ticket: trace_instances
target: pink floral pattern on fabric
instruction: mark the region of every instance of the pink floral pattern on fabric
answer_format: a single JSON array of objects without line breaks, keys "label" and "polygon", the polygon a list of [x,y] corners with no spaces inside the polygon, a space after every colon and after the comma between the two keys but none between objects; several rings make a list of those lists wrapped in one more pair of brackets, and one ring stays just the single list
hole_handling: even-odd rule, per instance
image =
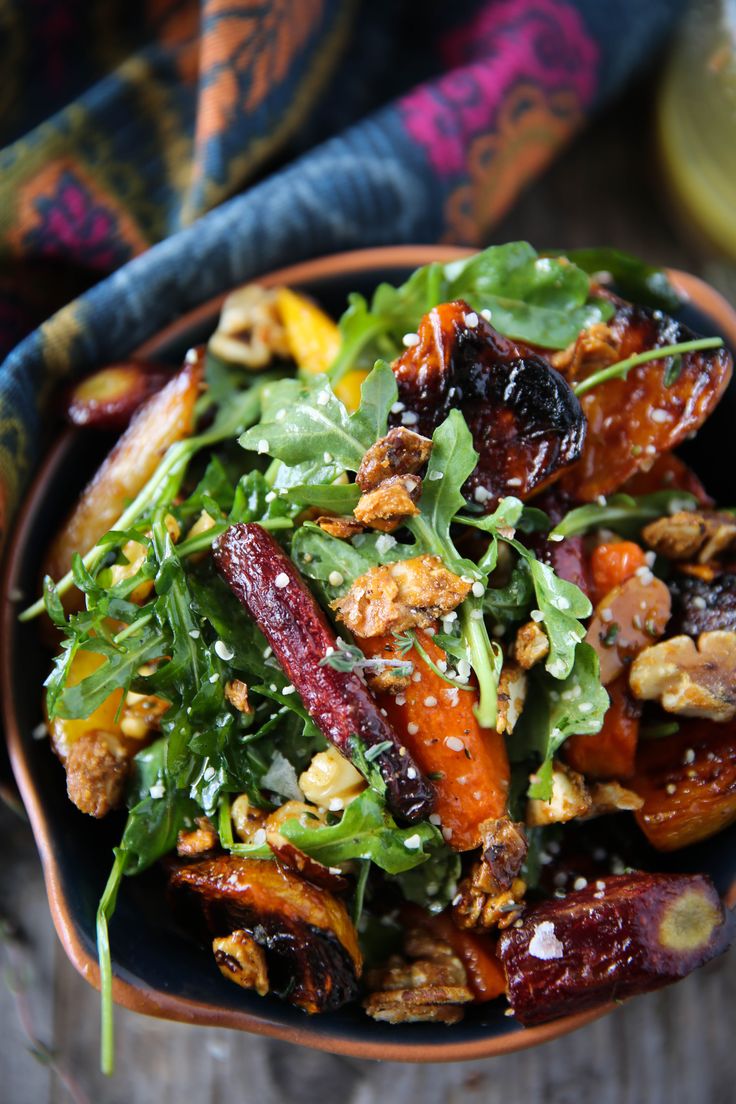
[{"label": "pink floral pattern on fabric", "polygon": [[572,94],[582,110],[595,95],[598,47],[587,34],[578,11],[562,0],[493,0],[482,8],[469,24],[453,32],[442,45],[446,63],[455,68],[430,85],[423,85],[402,99],[401,112],[406,130],[425,150],[435,171],[443,177],[463,172],[467,165],[469,145],[475,136],[488,131],[507,95],[521,81],[551,93],[562,89]]}]

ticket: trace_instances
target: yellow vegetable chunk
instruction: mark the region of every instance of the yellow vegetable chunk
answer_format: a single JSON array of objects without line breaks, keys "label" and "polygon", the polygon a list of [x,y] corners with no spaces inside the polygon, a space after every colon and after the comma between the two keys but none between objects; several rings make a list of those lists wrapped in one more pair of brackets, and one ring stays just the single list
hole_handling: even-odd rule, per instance
[{"label": "yellow vegetable chunk", "polygon": [[[96,730],[122,735],[120,725],[116,718],[121,705],[122,689],[115,691],[87,718],[70,719],[55,717],[49,724],[52,747],[61,760],[65,762],[70,749],[85,733]],[[105,660],[104,656],[81,648],[75,655],[68,674],[66,686],[74,686],[96,671]]]},{"label": "yellow vegetable chunk", "polygon": [[[300,370],[309,375],[327,373],[340,348],[340,335],[337,325],[323,310],[307,297],[288,288],[281,288],[278,293],[278,304],[290,351]],[[367,373],[361,370],[352,370],[335,387],[335,393],[350,412],[355,411],[360,404],[360,389]]]}]

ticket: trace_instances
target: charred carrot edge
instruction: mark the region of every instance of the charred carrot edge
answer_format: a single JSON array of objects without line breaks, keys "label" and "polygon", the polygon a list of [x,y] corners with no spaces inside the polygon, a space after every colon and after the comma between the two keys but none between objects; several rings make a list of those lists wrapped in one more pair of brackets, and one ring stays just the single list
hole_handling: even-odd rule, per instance
[{"label": "charred carrot edge", "polygon": [[338,645],[336,635],[291,560],[268,532],[256,523],[236,525],[225,532],[213,548],[216,565],[232,590],[265,635],[277,659],[302,698],[305,707],[326,738],[349,758],[353,736],[367,749],[387,744],[374,760],[386,784],[389,808],[397,817],[412,822],[427,818],[434,808],[435,793],[385,717],[380,712],[367,687],[354,672],[342,672],[320,662]]}]

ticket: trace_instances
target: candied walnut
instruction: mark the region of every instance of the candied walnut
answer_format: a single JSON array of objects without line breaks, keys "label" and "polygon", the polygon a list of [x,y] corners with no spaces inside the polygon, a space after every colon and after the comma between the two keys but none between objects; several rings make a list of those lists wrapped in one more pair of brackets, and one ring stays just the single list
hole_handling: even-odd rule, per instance
[{"label": "candied walnut", "polygon": [[549,640],[546,633],[540,625],[534,621],[529,621],[519,627],[513,644],[513,656],[516,661],[524,670],[528,670],[544,659],[549,653]]},{"label": "candied walnut", "polygon": [[587,427],[578,400],[562,376],[538,353],[501,335],[462,300],[440,304],[423,317],[418,327],[418,341],[392,364],[401,400],[408,412],[417,416],[416,428],[428,438],[454,407],[464,414],[480,459],[464,488],[464,493],[490,513],[503,495],[513,494],[523,499],[580,457]]},{"label": "candied walnut", "polygon": [[212,945],[215,960],[221,973],[227,979],[244,988],[253,990],[263,997],[269,992],[269,983],[265,953],[249,933],[243,930],[236,930],[228,935],[214,939]]},{"label": "candied walnut", "polygon": [[404,946],[405,957],[393,954],[384,966],[366,973],[366,981],[371,994],[362,1004],[369,1017],[391,1023],[414,1022],[435,1022],[454,1023],[462,1018],[464,1004],[473,1000],[473,994],[468,987],[466,968],[449,944],[425,929],[417,928],[406,931]]},{"label": "candied walnut", "polygon": [[577,339],[565,349],[551,354],[549,359],[554,368],[566,377],[575,378],[582,373],[588,375],[593,364],[596,371],[613,363],[618,359],[618,339],[607,323],[600,322],[594,324],[581,332]]},{"label": "candied walnut", "polygon": [[485,931],[495,928],[503,931],[519,918],[523,910],[523,900],[526,890],[526,883],[520,878],[515,879],[509,889],[494,893],[489,893],[475,884],[474,867],[469,876],[460,883],[453,911],[455,922],[460,928]]},{"label": "candied walnut", "polygon": [[414,628],[424,628],[456,608],[469,593],[471,585],[445,567],[438,556],[425,555],[372,568],[356,579],[347,593],[331,604],[339,619],[358,637],[371,637]]},{"label": "candied walnut", "polygon": [[362,524],[354,517],[342,516],[321,516],[316,519],[316,523],[321,529],[337,539],[348,540],[359,533],[363,532],[364,528]]},{"label": "candied walnut", "polygon": [[642,807],[643,801],[641,797],[632,790],[625,788],[617,781],[608,781],[594,783],[590,788],[591,804],[589,811],[581,819],[591,819],[599,816],[628,811],[636,811]]},{"label": "candied walnut", "polygon": [[259,369],[267,365],[276,357],[290,357],[289,344],[278,306],[278,289],[267,289],[257,284],[249,284],[233,292],[225,299],[216,331],[210,339],[209,348],[216,356],[229,363],[241,365],[249,369]]},{"label": "candied walnut", "polygon": [[533,827],[564,822],[583,816],[589,812],[592,803],[590,793],[586,785],[584,776],[556,760],[553,767],[551,797],[549,801],[534,798],[527,801],[526,824]]},{"label": "candied walnut", "polygon": [[237,710],[242,713],[249,713],[253,711],[249,701],[248,687],[246,683],[238,679],[234,679],[227,682],[225,688],[225,696],[229,703]]},{"label": "candied walnut", "polygon": [[725,512],[709,511],[681,511],[658,519],[645,527],[642,533],[644,541],[657,553],[671,560],[697,560],[700,564],[705,564],[736,545],[736,516]]},{"label": "candied walnut", "polygon": [[482,852],[480,861],[484,870],[484,880],[479,884],[487,893],[509,888],[521,869],[528,850],[528,844],[523,823],[513,821],[507,817],[485,820],[480,826]]},{"label": "candied walnut", "polygon": [[704,632],[717,630],[726,631],[736,631],[736,574],[725,573],[711,580],[694,577],[679,577],[668,582],[672,601],[672,614],[667,630],[674,635],[683,633],[694,637]]},{"label": "candied walnut", "polygon": [[505,663],[500,674],[497,696],[497,720],[496,729],[498,733],[510,735],[514,730],[523,709],[527,692],[527,677],[525,672],[519,665],[511,663]]},{"label": "candied walnut", "polygon": [[120,721],[120,728],[125,736],[136,739],[142,739],[152,732],[160,729],[161,719],[169,708],[170,702],[153,695],[147,695],[129,691],[126,695]]},{"label": "candied walnut", "polygon": [[69,747],[66,760],[68,798],[82,811],[99,819],[122,803],[132,752],[130,745],[114,733],[100,730],[91,730],[84,733]]},{"label": "candied walnut", "polygon": [[247,794],[242,792],[231,804],[231,817],[236,834],[243,843],[252,843],[254,835],[259,829],[263,829],[268,815],[266,811],[252,804]]},{"label": "candied walnut", "polygon": [[386,533],[394,531],[407,517],[416,516],[420,511],[416,504],[421,494],[422,480],[414,474],[403,476],[393,476],[385,480],[373,490],[362,495],[354,511],[355,518],[363,525]]},{"label": "candied walnut", "polygon": [[196,818],[196,828],[190,831],[181,830],[178,834],[176,848],[177,854],[181,857],[200,855],[216,848],[219,842],[218,834],[210,820],[205,816]]},{"label": "candied walnut", "polygon": [[387,693],[396,694],[410,686],[412,676],[410,671],[407,673],[402,671],[402,667],[388,666],[381,668],[364,667],[363,672],[370,689],[377,693]]},{"label": "candied walnut", "polygon": [[397,426],[368,449],[364,456],[356,475],[356,483],[364,494],[377,489],[382,482],[391,477],[418,473],[428,459],[432,448],[431,440],[403,426]]},{"label": "candied walnut", "polygon": [[719,722],[731,721],[736,715],[736,632],[713,631],[700,634],[697,645],[689,636],[674,637],[644,650],[634,662],[630,672],[630,685],[635,696],[643,700],[658,700],[666,711],[686,716],[700,717]]}]

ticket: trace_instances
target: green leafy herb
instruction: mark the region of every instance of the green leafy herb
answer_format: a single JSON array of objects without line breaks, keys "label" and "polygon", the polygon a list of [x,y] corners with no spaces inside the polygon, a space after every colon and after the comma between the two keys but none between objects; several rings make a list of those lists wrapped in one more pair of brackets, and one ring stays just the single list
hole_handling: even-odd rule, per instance
[{"label": "green leafy herb", "polygon": [[614,312],[611,304],[590,298],[590,278],[570,261],[539,256],[527,242],[516,242],[489,248],[472,256],[447,264],[434,263],[418,269],[399,288],[383,283],[376,289],[369,307],[362,295],[350,295],[348,308],[340,320],[341,348],[329,374],[337,382],[351,367],[366,365],[378,356],[391,359],[403,351],[402,338],[407,333],[415,332],[423,315],[440,303],[463,298],[476,310],[489,310],[494,327],[505,335],[549,348],[564,348],[576,339],[580,331],[595,322],[608,318]]},{"label": "green leafy herb", "polygon": [[329,666],[336,670],[343,672],[349,672],[359,669],[371,669],[384,670],[388,668],[394,669],[396,676],[410,675],[414,669],[410,662],[403,663],[399,660],[387,659],[379,657],[367,658],[358,646],[349,644],[338,638],[338,645],[336,649],[323,657],[320,661],[320,666]]},{"label": "green leafy herb", "polygon": [[605,527],[611,529],[623,536],[635,538],[648,522],[677,511],[694,509],[698,502],[692,494],[679,490],[664,490],[636,497],[621,493],[609,496],[605,504],[591,503],[571,510],[550,533],[550,539],[557,539],[587,532],[594,528]]},{"label": "green leafy herb", "polygon": [[593,647],[581,642],[575,649],[574,664],[570,673],[563,681],[552,679],[545,673],[533,671],[527,702],[516,729],[510,751],[517,762],[532,756],[540,763],[528,792],[530,797],[549,800],[551,796],[552,770],[553,758],[566,739],[573,734],[591,734],[599,731],[609,704],[608,695],[600,682],[598,658]]},{"label": "green leafy herb", "polygon": [[664,269],[654,267],[625,252],[607,247],[595,247],[572,250],[551,251],[552,255],[566,257],[588,274],[610,273],[614,280],[620,293],[634,302],[670,311],[677,310],[681,305],[681,299]]},{"label": "green leafy herb", "polygon": [[[573,384],[573,391],[579,397],[601,384],[613,379],[626,379],[629,371],[645,363],[662,360],[692,351],[718,348],[724,345],[721,337],[704,337],[680,343],[647,350],[608,366]],[[665,382],[666,387],[673,384]]]}]

